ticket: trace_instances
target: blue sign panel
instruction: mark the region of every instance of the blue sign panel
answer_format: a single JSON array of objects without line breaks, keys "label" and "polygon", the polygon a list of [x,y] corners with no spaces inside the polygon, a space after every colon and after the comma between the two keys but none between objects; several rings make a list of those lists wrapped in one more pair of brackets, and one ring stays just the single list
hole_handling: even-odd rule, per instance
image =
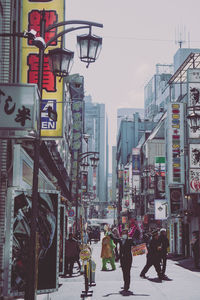
[{"label": "blue sign panel", "polygon": [[58,122],[51,120],[48,116],[48,107],[51,107],[53,111],[57,112],[57,108],[56,99],[50,100],[44,99],[46,100],[42,100],[41,115],[41,129],[45,130],[49,130],[56,129],[56,123]]}]

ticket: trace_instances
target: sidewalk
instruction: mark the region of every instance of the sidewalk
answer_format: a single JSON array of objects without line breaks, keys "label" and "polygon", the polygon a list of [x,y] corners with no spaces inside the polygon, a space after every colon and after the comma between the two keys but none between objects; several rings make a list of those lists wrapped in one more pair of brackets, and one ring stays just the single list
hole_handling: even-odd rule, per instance
[{"label": "sidewalk", "polygon": [[190,270],[190,271],[199,272],[200,274],[200,268],[198,268],[198,269],[194,267],[194,261],[192,257],[187,258],[189,257],[180,256],[174,257],[176,256],[169,256],[168,260],[169,259],[175,261],[176,261],[176,265],[177,265],[184,268]]}]

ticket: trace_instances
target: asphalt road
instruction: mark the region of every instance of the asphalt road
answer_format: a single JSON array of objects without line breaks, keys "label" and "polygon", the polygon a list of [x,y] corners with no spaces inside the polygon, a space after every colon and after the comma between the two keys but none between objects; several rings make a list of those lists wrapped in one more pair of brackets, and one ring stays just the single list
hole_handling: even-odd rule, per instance
[{"label": "asphalt road", "polygon": [[[127,296],[120,293],[122,285],[123,287],[122,272],[118,262],[116,265],[117,269],[114,271],[101,271],[101,260],[100,256],[101,248],[101,242],[95,243],[93,241],[92,246],[93,249],[92,256],[96,263],[96,272],[95,276],[96,286],[91,288],[93,292],[93,296],[84,299],[99,300],[104,299],[113,300],[122,299],[125,297],[129,297],[129,299],[140,300],[200,300],[200,272],[194,272],[186,269],[179,266],[177,262],[170,260],[167,261],[167,271],[166,273],[170,279],[168,281],[164,280],[161,282],[157,282],[157,275],[153,267],[147,272],[148,279],[142,279],[139,275],[146,261],[146,257],[145,255],[134,257],[131,272],[131,281],[130,292]],[[84,280],[83,276],[76,272],[76,265],[75,265],[73,278],[60,278],[60,282],[62,285],[57,292],[47,295],[42,295],[37,297],[38,300],[76,300],[81,299],[80,295],[84,289]]]}]

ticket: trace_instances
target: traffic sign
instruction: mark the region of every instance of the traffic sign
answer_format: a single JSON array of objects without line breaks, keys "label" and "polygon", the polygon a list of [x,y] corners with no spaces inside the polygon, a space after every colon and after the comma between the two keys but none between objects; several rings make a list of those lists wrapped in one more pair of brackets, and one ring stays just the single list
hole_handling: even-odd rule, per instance
[{"label": "traffic sign", "polygon": [[71,208],[68,212],[68,216],[71,217],[75,216],[74,215],[74,210],[72,209]]}]

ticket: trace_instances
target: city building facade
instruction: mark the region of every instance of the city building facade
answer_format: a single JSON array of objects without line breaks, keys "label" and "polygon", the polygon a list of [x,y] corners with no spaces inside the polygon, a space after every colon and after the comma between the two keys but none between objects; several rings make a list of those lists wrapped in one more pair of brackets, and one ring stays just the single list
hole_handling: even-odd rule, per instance
[{"label": "city building facade", "polygon": [[90,185],[94,178],[96,182],[95,187],[96,185],[95,192],[95,202],[99,207],[100,216],[106,206],[107,207],[107,198],[108,166],[108,127],[106,114],[105,109],[105,104],[96,103],[92,102],[91,96],[85,96],[85,107],[84,124],[85,132],[89,135],[88,146],[89,151],[95,151],[99,152],[99,162],[96,174],[96,178],[90,173],[88,181]]}]

